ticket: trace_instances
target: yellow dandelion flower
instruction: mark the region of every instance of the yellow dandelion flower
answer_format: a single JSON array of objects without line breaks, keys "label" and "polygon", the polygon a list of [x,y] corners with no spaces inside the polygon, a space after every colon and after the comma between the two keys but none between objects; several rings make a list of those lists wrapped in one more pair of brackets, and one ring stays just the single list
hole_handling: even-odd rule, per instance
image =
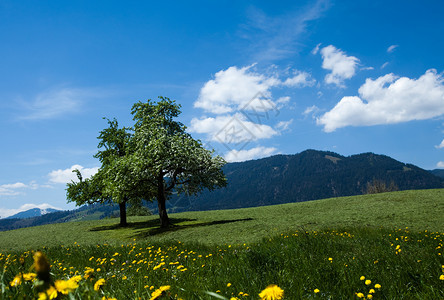
[{"label": "yellow dandelion flower", "polygon": [[314,292],[315,293],[319,293],[321,291],[319,289],[315,289]]},{"label": "yellow dandelion flower", "polygon": [[66,295],[70,292],[76,289],[78,286],[77,282],[69,280],[65,281],[66,280],[56,280],[54,284],[57,291],[65,295]]},{"label": "yellow dandelion flower", "polygon": [[359,298],[364,298],[364,294],[362,293],[356,293],[356,296]]},{"label": "yellow dandelion flower", "polygon": [[22,276],[20,273],[18,276],[17,274],[11,282],[10,281],[10,286],[13,287],[19,286],[21,284],[22,280]]},{"label": "yellow dandelion flower", "polygon": [[33,257],[34,261],[33,267],[35,270],[37,274],[40,279],[46,282],[49,282],[50,278],[50,265],[46,257],[43,252],[39,251],[37,251],[34,255]]},{"label": "yellow dandelion flower", "polygon": [[370,285],[371,284],[371,280],[366,280],[365,283],[366,285]]},{"label": "yellow dandelion flower", "polygon": [[231,283],[227,283],[227,287],[231,287],[233,285]]},{"label": "yellow dandelion flower", "polygon": [[374,297],[370,294],[368,294],[367,297],[367,299],[372,299]]},{"label": "yellow dandelion flower", "polygon": [[442,274],[439,279],[442,280],[444,280],[444,274]]},{"label": "yellow dandelion flower", "polygon": [[24,274],[23,275],[23,279],[26,281],[30,281],[34,280],[37,276],[37,274],[35,273],[26,273]]},{"label": "yellow dandelion flower", "polygon": [[279,300],[283,298],[284,291],[279,287],[277,285],[271,284],[273,285],[270,285],[259,294],[259,297],[261,297],[261,300]]},{"label": "yellow dandelion flower", "polygon": [[94,285],[94,289],[95,291],[99,291],[99,290],[105,283],[105,279],[101,278],[103,279],[99,279]]},{"label": "yellow dandelion flower", "polygon": [[375,284],[375,286],[373,286],[377,289],[380,289],[381,287],[381,285],[379,284]]},{"label": "yellow dandelion flower", "polygon": [[45,300],[50,299],[48,300],[55,299],[56,299],[58,295],[56,288],[52,286],[51,286],[45,291],[47,292],[39,293],[38,296],[39,296],[38,300]]},{"label": "yellow dandelion flower", "polygon": [[361,281],[365,280],[365,276],[361,276],[360,279]]},{"label": "yellow dandelion flower", "polygon": [[369,294],[371,294],[375,293],[375,290],[374,289],[370,289],[369,292]]},{"label": "yellow dandelion flower", "polygon": [[164,292],[170,289],[170,286],[168,285],[164,286],[162,286],[151,294],[151,296],[150,300],[154,300],[161,296],[163,293]]}]

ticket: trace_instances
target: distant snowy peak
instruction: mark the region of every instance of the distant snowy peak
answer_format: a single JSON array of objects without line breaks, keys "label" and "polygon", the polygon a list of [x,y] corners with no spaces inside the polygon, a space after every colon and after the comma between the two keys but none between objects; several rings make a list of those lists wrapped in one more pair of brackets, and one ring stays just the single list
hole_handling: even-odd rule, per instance
[{"label": "distant snowy peak", "polygon": [[59,210],[51,208],[46,208],[42,209],[38,208],[33,208],[28,210],[20,212],[14,215],[8,217],[5,219],[11,219],[15,218],[22,219],[28,218],[41,216],[46,214],[59,211]]}]

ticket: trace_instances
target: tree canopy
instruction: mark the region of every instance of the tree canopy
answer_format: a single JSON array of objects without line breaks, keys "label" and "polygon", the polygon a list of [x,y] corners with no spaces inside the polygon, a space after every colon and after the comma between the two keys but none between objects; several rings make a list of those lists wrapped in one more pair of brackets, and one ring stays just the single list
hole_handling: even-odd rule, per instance
[{"label": "tree canopy", "polygon": [[165,203],[173,193],[190,195],[194,195],[205,189],[212,190],[226,185],[226,179],[221,169],[225,162],[223,158],[204,148],[201,141],[193,139],[191,135],[186,132],[186,126],[175,119],[181,114],[180,105],[166,97],[160,97],[157,102],[149,100],[145,102],[140,101],[134,104],[131,111],[135,122],[132,128],[118,128],[117,120],[108,120],[109,128],[101,131],[99,137],[99,145],[100,151],[94,156],[101,161],[102,165],[98,172],[90,179],[82,180],[81,175],[78,171],[79,182],[73,182],[69,184],[67,190],[68,200],[74,201],[78,204],[113,201],[120,204],[128,202],[139,203],[143,200],[157,200],[161,226],[166,227],[170,225]]}]

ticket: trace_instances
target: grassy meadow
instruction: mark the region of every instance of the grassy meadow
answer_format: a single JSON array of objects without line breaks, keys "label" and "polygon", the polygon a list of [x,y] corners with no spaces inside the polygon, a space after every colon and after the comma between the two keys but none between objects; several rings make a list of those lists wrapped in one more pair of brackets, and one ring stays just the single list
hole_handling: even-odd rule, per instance
[{"label": "grassy meadow", "polygon": [[[444,190],[423,190],[338,198],[299,203],[224,211],[190,212],[170,215],[175,225],[167,230],[159,230],[157,216],[130,218],[130,227],[117,228],[118,219],[64,223],[0,232],[0,299],[282,299],[303,299],[444,299],[444,259],[442,255],[444,228]],[[52,268],[50,279],[41,280],[45,260],[35,255],[35,250],[42,250]]]}]

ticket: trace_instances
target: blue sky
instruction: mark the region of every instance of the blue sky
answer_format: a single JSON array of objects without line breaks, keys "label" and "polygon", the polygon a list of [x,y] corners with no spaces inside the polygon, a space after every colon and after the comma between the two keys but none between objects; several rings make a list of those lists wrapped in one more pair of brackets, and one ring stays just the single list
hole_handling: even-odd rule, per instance
[{"label": "blue sky", "polygon": [[371,152],[388,155],[400,161],[415,164],[425,169],[444,168],[444,17],[443,1],[176,1],[0,1],[0,165],[0,217],[33,207],[71,209],[75,206],[66,203],[65,186],[73,177],[72,168],[80,168],[85,175],[92,175],[100,165],[93,157],[97,150],[98,132],[107,126],[102,117],[117,118],[122,125],[132,125],[131,105],[140,100],[155,99],[160,95],[174,99],[182,105],[181,121],[187,125],[190,133],[230,161],[240,161],[278,154],[294,154],[309,148],[333,151],[343,155]]}]

